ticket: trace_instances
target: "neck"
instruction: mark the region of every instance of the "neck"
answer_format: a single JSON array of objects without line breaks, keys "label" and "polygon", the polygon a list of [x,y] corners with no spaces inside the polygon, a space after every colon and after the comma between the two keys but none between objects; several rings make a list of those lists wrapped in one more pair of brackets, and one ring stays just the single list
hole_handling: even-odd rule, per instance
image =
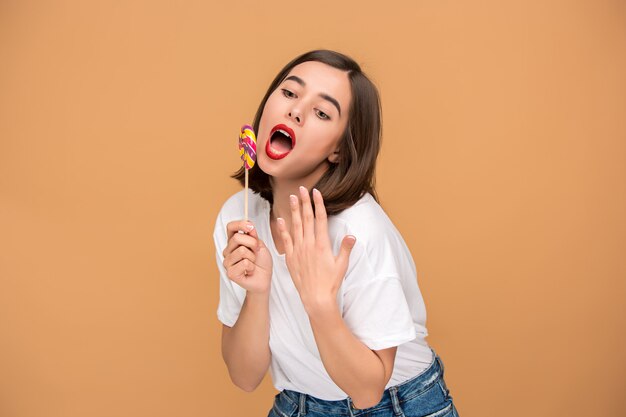
[{"label": "neck", "polygon": [[273,199],[271,220],[273,221],[277,218],[283,218],[287,225],[291,226],[291,213],[289,195],[296,195],[300,200],[300,194],[299,187],[304,186],[310,193],[312,189],[322,176],[326,170],[314,172],[306,177],[295,179],[283,179],[272,177],[270,177]]}]

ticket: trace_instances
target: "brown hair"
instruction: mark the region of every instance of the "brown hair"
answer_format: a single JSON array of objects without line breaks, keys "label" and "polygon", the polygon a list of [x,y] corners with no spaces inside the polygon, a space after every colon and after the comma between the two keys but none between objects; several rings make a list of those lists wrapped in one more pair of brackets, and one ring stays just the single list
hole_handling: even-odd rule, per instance
[{"label": "brown hair", "polygon": [[[308,61],[318,61],[347,72],[351,86],[352,100],[346,129],[339,143],[339,160],[335,163],[331,164],[315,186],[321,193],[324,198],[326,210],[329,215],[336,214],[356,203],[368,191],[378,202],[378,197],[375,190],[375,165],[381,142],[381,108],[378,90],[362,71],[360,67],[354,60],[343,54],[328,50],[314,50],[301,55],[290,62],[275,77],[262,100],[255,115],[253,127],[257,133],[261,117],[268,98],[284,80],[295,66]],[[273,198],[269,175],[263,172],[256,163],[249,173],[249,187],[271,203]],[[231,176],[244,185],[244,167]]]}]

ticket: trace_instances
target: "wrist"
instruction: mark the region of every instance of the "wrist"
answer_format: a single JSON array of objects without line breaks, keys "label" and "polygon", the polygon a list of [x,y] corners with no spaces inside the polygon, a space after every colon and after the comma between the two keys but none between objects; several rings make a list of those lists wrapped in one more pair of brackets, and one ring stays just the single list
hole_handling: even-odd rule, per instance
[{"label": "wrist", "polygon": [[305,310],[310,318],[313,319],[325,320],[326,319],[339,314],[339,307],[336,300],[336,297],[325,297],[321,298],[317,298],[314,300],[308,300],[303,303]]},{"label": "wrist", "polygon": [[269,301],[269,297],[270,293],[269,288],[268,290],[258,291],[253,291],[247,290],[246,293],[246,298],[251,300],[252,301],[257,301],[262,302]]}]

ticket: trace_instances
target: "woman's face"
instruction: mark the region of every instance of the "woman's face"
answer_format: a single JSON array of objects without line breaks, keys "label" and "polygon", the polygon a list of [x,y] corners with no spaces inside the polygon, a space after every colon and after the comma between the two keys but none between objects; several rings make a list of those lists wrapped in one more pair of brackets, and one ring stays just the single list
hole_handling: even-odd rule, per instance
[{"label": "woman's face", "polygon": [[314,184],[328,168],[328,164],[338,161],[337,151],[340,139],[346,128],[350,111],[351,89],[348,73],[317,61],[309,61],[295,66],[280,85],[269,97],[264,108],[257,135],[257,162],[262,170],[276,180],[282,179],[299,181],[303,184]]}]

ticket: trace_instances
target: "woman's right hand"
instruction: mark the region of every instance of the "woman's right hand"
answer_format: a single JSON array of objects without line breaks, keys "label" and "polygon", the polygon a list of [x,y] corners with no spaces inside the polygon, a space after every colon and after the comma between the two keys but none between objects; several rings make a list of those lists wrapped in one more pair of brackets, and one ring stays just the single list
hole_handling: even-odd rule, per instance
[{"label": "woman's right hand", "polygon": [[[251,293],[256,293],[260,294],[269,293],[270,289],[272,270],[272,259],[269,251],[264,242],[259,239],[256,230],[250,221],[234,221],[227,224],[228,243],[223,252],[224,261],[223,264],[226,269],[228,278]],[[245,233],[238,232],[243,230]]]}]

